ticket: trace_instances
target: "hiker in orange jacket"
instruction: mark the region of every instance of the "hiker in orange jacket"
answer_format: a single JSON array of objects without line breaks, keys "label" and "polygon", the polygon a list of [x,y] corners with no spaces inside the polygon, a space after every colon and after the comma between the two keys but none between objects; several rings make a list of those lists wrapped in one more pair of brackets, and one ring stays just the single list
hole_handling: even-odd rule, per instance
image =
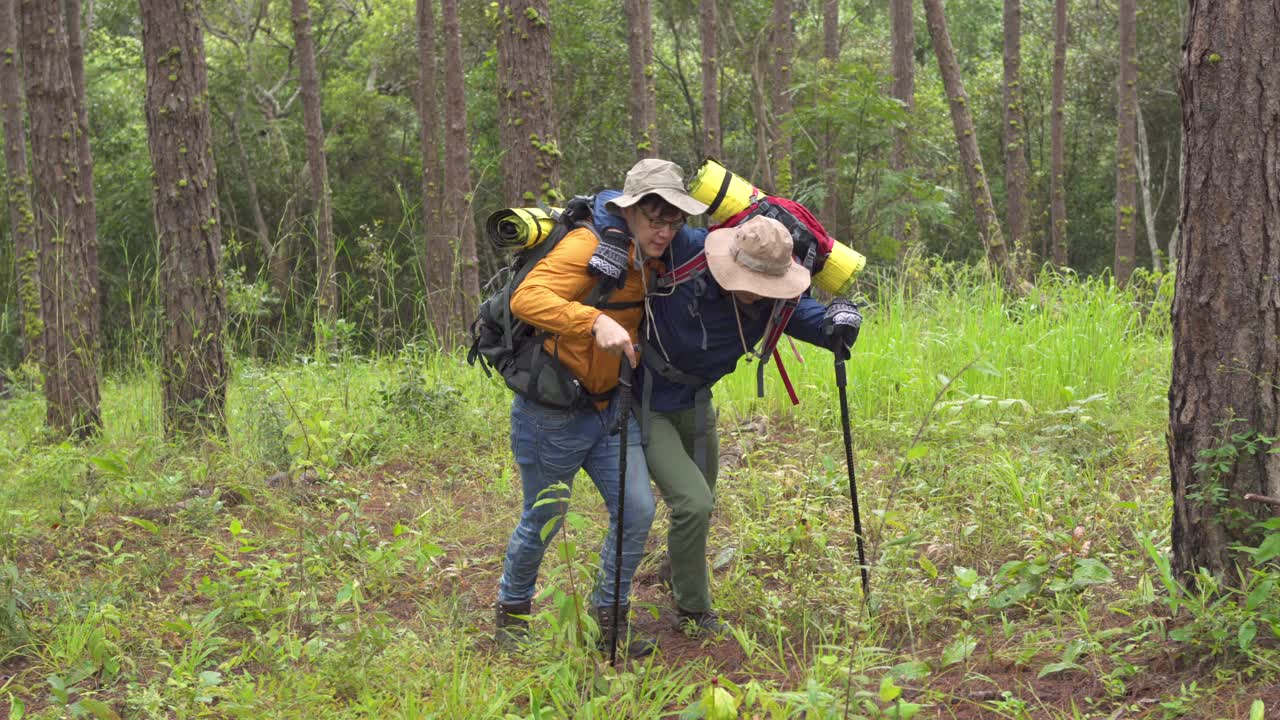
[{"label": "hiker in orange jacket", "polygon": [[[597,487],[612,517],[601,555],[601,572],[591,597],[592,612],[604,632],[603,645],[607,645],[616,620],[620,640],[626,638],[631,580],[642,555],[655,507],[637,424],[627,423],[624,528],[618,529],[621,439],[617,432],[621,403],[616,391],[622,361],[633,367],[639,362],[636,350],[649,259],[661,256],[688,214],[705,212],[705,205],[687,196],[680,167],[665,160],[645,159],[628,171],[622,194],[612,199],[611,209],[625,226],[601,229],[578,228],[568,233],[550,253],[536,264],[511,298],[511,310],[516,317],[549,333],[544,346],[582,386],[589,398],[585,406],[566,409],[548,406],[517,394],[511,409],[511,444],[523,486],[523,512],[508,544],[496,605],[497,640],[507,646],[526,633],[538,571],[543,555],[559,528],[560,502],[541,503],[549,497],[568,501],[568,488],[579,469],[585,470]],[[634,636],[622,646],[633,657],[652,653],[654,642]],[[592,307],[584,301],[601,282],[611,289],[603,307]],[[614,549],[618,531],[622,532],[622,562],[618,568]],[[619,611],[614,618],[615,598]]]}]

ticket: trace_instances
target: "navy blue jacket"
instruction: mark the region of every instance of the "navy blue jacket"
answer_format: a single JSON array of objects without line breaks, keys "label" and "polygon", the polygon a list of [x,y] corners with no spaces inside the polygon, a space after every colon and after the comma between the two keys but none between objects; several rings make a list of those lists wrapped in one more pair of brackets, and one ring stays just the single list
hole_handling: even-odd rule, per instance
[{"label": "navy blue jacket", "polygon": [[[650,309],[640,334],[659,352],[664,351],[669,362],[684,373],[706,379],[708,386],[733,371],[744,354],[743,337],[750,348],[756,349],[764,334],[773,305],[772,301],[764,299],[752,304],[737,303],[742,325],[742,338],[735,317],[733,296],[719,286],[707,270],[697,278],[677,286],[669,291],[657,292],[650,286],[646,300]],[[646,377],[653,377],[651,408],[661,413],[692,409],[697,386],[674,383],[654,373],[638,373],[633,388],[639,398]],[[830,341],[820,330],[825,307],[806,294],[800,300],[785,330],[787,335],[826,348]],[[662,259],[671,271],[703,250],[707,229],[686,227],[678,232]],[[599,229],[608,225],[625,227],[625,222],[606,208],[607,202],[621,194],[616,191],[603,191],[597,195],[593,221]]]}]

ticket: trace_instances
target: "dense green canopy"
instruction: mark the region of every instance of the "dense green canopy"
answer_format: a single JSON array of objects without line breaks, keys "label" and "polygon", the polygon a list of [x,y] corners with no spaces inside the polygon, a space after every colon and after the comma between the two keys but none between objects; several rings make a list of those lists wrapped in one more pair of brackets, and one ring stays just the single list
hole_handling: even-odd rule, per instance
[{"label": "dense green canopy", "polygon": [[[890,62],[887,9],[876,5],[841,3],[841,63],[833,68],[821,63],[822,3],[795,5],[793,197],[817,208],[828,191],[818,170],[819,146],[832,129],[841,209],[836,234],[876,262],[893,262],[899,253],[892,236],[895,217],[916,219],[926,251],[957,260],[981,260],[982,248],[967,204],[945,102],[920,8],[916,20],[916,113],[909,115],[888,95]],[[395,344],[425,332],[418,250],[421,240],[420,146],[414,101],[418,80],[414,0],[313,0],[338,248],[340,312],[348,331],[365,346]],[[206,4],[208,57],[233,338],[238,351],[288,350],[306,338],[315,279],[297,72],[287,4],[227,0]],[[129,0],[97,0],[87,21],[87,93],[97,189],[105,346],[109,363],[131,356],[154,330],[156,245],[150,212],[150,172],[142,104],[144,82],[137,6]],[[598,0],[555,0],[550,4],[563,191],[573,194],[616,185],[635,158],[629,132],[625,17],[614,3]],[[1114,2],[1072,2],[1067,72],[1066,171],[1070,265],[1081,273],[1100,273],[1111,265],[1113,226],[1116,42]],[[1159,245],[1166,247],[1176,216],[1179,117],[1174,83],[1181,19],[1176,1],[1144,3],[1139,32],[1140,100],[1149,140]],[[689,0],[662,0],[653,4],[659,143],[662,153],[690,171],[699,164],[701,131],[698,6]],[[720,14],[720,90],[725,165],[747,178],[759,175],[752,77],[767,80],[769,2],[750,0],[724,5]],[[1003,208],[1000,6],[978,0],[952,0],[947,11],[997,209]],[[463,0],[461,11],[475,213],[479,220],[502,205],[493,12],[496,4]],[[1049,226],[1049,98],[1053,43],[1052,1],[1023,2],[1023,76],[1032,184],[1032,253],[1040,260]],[[1,246],[0,358],[8,365],[17,353],[14,265],[7,226]],[[280,243],[293,270],[286,298],[271,286],[245,174],[251,173],[272,245]],[[908,127],[914,164],[905,174],[888,169],[893,128]],[[504,258],[480,242],[481,279],[491,275]],[[1146,239],[1139,237],[1139,265],[1150,265]]]}]

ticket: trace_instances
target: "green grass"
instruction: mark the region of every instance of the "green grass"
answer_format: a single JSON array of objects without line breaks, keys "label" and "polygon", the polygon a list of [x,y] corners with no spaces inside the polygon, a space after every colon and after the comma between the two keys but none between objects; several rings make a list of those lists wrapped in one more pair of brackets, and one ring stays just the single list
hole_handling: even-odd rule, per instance
[{"label": "green grass", "polygon": [[[1245,717],[1275,677],[1277,655],[1264,641],[1242,642],[1248,628],[1269,637],[1279,601],[1259,590],[1253,607],[1201,596],[1172,609],[1161,570],[1145,547],[1166,548],[1170,506],[1164,444],[1169,358],[1167,299],[1151,285],[1123,293],[1099,281],[1044,277],[1032,298],[1014,301],[962,270],[931,268],[914,281],[883,279],[848,368],[854,444],[874,590],[869,615],[862,606],[831,356],[802,346],[806,363],[786,362],[803,402],[792,408],[772,368],[766,398],[755,398],[755,365],[745,365],[716,389],[724,454],[711,552],[726,562],[713,581],[718,606],[734,626],[733,638],[615,671],[578,643],[573,598],[589,584],[605,514],[590,482],[575,486],[572,521],[544,562],[533,644],[521,655],[496,654],[488,639],[502,550],[516,518],[520,487],[507,448],[509,394],[499,382],[453,357],[410,348],[395,355],[271,366],[236,361],[227,438],[180,448],[162,441],[156,373],[110,376],[103,384],[104,434],[83,446],[54,442],[41,429],[44,401],[30,388],[0,408],[0,714],[154,717],[512,718],[677,716],[687,707],[715,717],[731,703],[751,717],[869,717],[952,717]],[[669,600],[649,592],[638,604],[669,616]],[[1254,590],[1277,578],[1258,573]]]}]

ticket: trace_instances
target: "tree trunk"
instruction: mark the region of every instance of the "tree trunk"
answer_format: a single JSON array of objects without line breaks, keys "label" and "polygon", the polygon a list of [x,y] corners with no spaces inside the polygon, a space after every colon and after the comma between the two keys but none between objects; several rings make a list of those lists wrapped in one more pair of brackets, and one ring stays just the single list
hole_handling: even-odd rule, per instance
[{"label": "tree trunk", "polygon": [[[892,94],[910,113],[914,110],[914,55],[915,39],[912,0],[890,0],[892,69],[893,73]],[[907,127],[894,130],[894,143],[890,159],[891,168],[898,173],[905,172],[910,165],[909,133]],[[905,217],[900,217],[894,221],[894,238],[902,255],[916,243],[917,233],[913,223]]]},{"label": "tree trunk", "polygon": [[17,52],[17,20],[14,10],[15,0],[0,0],[0,112],[0,118],[3,122],[9,220],[10,231],[14,239],[14,252],[17,280],[17,310],[22,357],[41,358],[40,283],[30,179],[26,155],[26,133],[24,125],[20,59]]},{"label": "tree trunk", "polygon": [[67,28],[70,66],[78,119],[81,162],[81,172],[80,177],[82,202],[79,209],[86,234],[96,239],[96,199],[93,181],[93,164],[89,141],[90,135],[87,117],[87,93],[84,66],[84,46],[81,29],[81,7],[80,0],[65,0],[65,8]]},{"label": "tree trunk", "polygon": [[1067,242],[1067,224],[1064,183],[1065,179],[1064,142],[1065,110],[1065,68],[1067,41],[1067,0],[1055,0],[1054,47],[1052,81],[1051,134],[1051,227],[1053,262],[1057,268],[1064,269],[1068,265]]},{"label": "tree trunk", "polygon": [[673,63],[665,68],[672,73],[687,108],[689,126],[692,131],[689,137],[690,157],[698,157],[701,152],[701,113],[692,91],[689,79],[684,70],[684,38],[686,34],[683,23],[677,23],[676,10],[670,3],[666,5],[667,12],[663,16],[672,41],[672,51]]},{"label": "tree trunk", "polygon": [[446,207],[446,226],[457,243],[457,254],[460,266],[461,291],[457,309],[460,314],[459,328],[464,328],[474,315],[480,300],[475,223],[471,200],[472,196],[464,74],[462,61],[461,36],[458,13],[458,0],[443,0],[443,36],[445,47],[445,75],[447,118],[445,131],[446,159],[444,176]]},{"label": "tree trunk", "polygon": [[222,245],[216,209],[216,169],[213,154],[210,112],[206,100],[208,89],[199,0],[140,0],[144,62],[146,73],[146,110],[148,141],[153,170],[153,214],[160,247],[159,271],[164,310],[163,362],[161,368],[164,424],[167,435],[224,434],[228,370],[224,347],[226,312],[220,264]]},{"label": "tree trunk", "polygon": [[755,122],[755,139],[757,160],[753,176],[760,178],[760,183],[766,188],[777,188],[770,150],[770,123],[764,77],[765,71],[760,68],[760,49],[756,48],[751,71],[752,91],[752,109]]},{"label": "tree trunk", "polygon": [[[1185,129],[1180,128],[1179,158],[1179,166],[1177,174],[1178,183],[1179,209],[1185,201],[1185,189],[1182,183],[1185,178],[1185,168],[1186,154],[1184,150],[1185,144]],[[1182,218],[1180,214],[1175,217],[1175,224],[1168,243],[1168,259],[1169,267],[1176,269],[1178,265],[1178,244],[1181,233],[1181,226]]]},{"label": "tree trunk", "polygon": [[502,149],[503,190],[505,202],[512,207],[526,206],[542,201],[555,205],[563,198],[560,188],[560,153],[551,76],[550,14],[547,0],[500,0],[496,26],[498,59],[500,136]]},{"label": "tree trunk", "polygon": [[238,164],[242,173],[254,221],[254,225],[263,262],[271,279],[271,284],[280,302],[277,314],[283,311],[283,306],[289,291],[289,271],[288,260],[284,242],[273,244],[270,231],[263,212],[257,186],[244,143],[238,119],[240,108],[229,119],[229,130],[236,149]]},{"label": "tree trunk", "polygon": [[702,152],[705,157],[718,159],[722,157],[720,113],[719,115],[718,75],[720,67],[718,52],[717,0],[700,0],[699,28],[702,48],[701,68],[702,72],[702,111],[704,132],[702,142]]},{"label": "tree trunk", "polygon": [[1024,266],[1029,244],[1029,216],[1028,185],[1029,170],[1026,154],[1026,129],[1020,73],[1021,10],[1020,0],[1004,0],[1003,7],[1004,45],[1003,64],[1004,134],[1007,228],[1009,244],[1015,254],[1016,264]]},{"label": "tree trunk", "polygon": [[786,125],[792,113],[791,66],[793,58],[794,36],[791,0],[773,0],[773,12],[771,21],[773,54],[771,58],[770,69],[772,97],[771,104],[773,113],[771,152],[775,158],[771,165],[773,169],[773,193],[782,196],[790,196],[792,188],[792,146],[790,132]]},{"label": "tree trunk", "polygon": [[630,82],[631,129],[633,142],[638,158],[658,157],[658,138],[656,128],[656,89],[654,81],[652,17],[650,0],[623,0],[624,10],[627,17]]},{"label": "tree trunk", "polygon": [[321,113],[320,82],[317,69],[310,19],[309,0],[291,0],[291,12],[295,38],[295,47],[299,64],[299,74],[313,210],[315,214],[317,282],[316,299],[317,320],[330,327],[337,318],[338,288],[336,274],[336,256],[330,191],[324,142],[324,132]]},{"label": "tree trunk", "polygon": [[1239,452],[1224,471],[1196,472],[1203,451],[1239,443],[1232,434],[1280,435],[1280,311],[1276,298],[1280,264],[1280,75],[1279,15],[1273,2],[1218,3],[1192,0],[1180,72],[1183,141],[1182,224],[1172,319],[1173,341],[1169,450],[1174,505],[1172,523],[1172,567],[1188,581],[1197,568],[1205,568],[1225,583],[1238,584],[1237,565],[1249,562],[1233,545],[1256,546],[1261,538],[1250,524],[1272,517],[1272,509],[1242,500],[1245,492],[1280,497],[1280,454]]},{"label": "tree trunk", "polygon": [[973,124],[953,47],[950,41],[941,0],[924,0],[928,28],[934,45],[958,143],[960,156],[978,227],[989,261],[1007,288],[1020,295],[1024,292],[1020,279],[1012,263],[992,202],[989,187],[979,152]]},{"label": "tree trunk", "polygon": [[437,68],[437,49],[434,0],[417,0],[417,30],[419,69],[419,83],[417,105],[420,123],[420,141],[422,157],[422,216],[424,249],[419,254],[422,279],[425,284],[425,303],[437,340],[444,344],[449,335],[452,310],[454,257],[450,245],[450,231],[446,230],[442,214],[444,175],[441,163],[441,135],[437,111],[439,103]]},{"label": "tree trunk", "polygon": [[1137,151],[1135,155],[1135,164],[1143,207],[1144,226],[1152,259],[1152,267],[1157,272],[1163,272],[1159,244],[1156,234],[1156,208],[1152,205],[1151,191],[1150,151],[1140,105],[1138,105],[1136,114],[1137,144]]},{"label": "tree trunk", "polygon": [[65,21],[61,3],[26,1],[21,6],[20,28],[28,110],[31,122],[33,201],[40,268],[39,272],[47,423],[60,432],[85,437],[96,433],[101,425],[97,372],[99,320],[96,237],[87,234],[79,208],[82,202],[80,127],[70,65]]},{"label": "tree trunk", "polygon": [[[272,245],[270,232],[262,209],[256,181],[252,172],[237,117],[233,115],[230,120],[228,128],[235,146],[238,164],[242,173],[253,219],[254,227],[264,264],[273,268],[275,255]],[[284,288],[278,284],[282,278],[272,273],[274,287],[280,295]]]},{"label": "tree trunk", "polygon": [[[821,223],[833,237],[839,235],[838,219],[839,215],[839,183],[838,170],[835,157],[836,134],[829,118],[824,129],[823,146],[819,151],[820,169],[823,180],[825,191],[821,213]],[[840,58],[839,3],[835,0],[824,0],[823,5],[824,14],[823,23],[823,59],[828,76],[838,81],[835,77],[838,71]]]},{"label": "tree trunk", "polygon": [[1134,159],[1136,142],[1137,70],[1136,45],[1136,0],[1119,0],[1119,68],[1117,82],[1117,122],[1115,214],[1115,252],[1114,273],[1116,281],[1121,285],[1126,284],[1135,267],[1136,237],[1135,219],[1137,182]]}]

